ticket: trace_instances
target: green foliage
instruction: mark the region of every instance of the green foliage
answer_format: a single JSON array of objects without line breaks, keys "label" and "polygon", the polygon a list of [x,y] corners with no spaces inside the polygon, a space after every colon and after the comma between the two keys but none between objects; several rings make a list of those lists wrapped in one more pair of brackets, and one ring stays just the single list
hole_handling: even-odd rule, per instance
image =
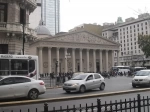
[{"label": "green foliage", "polygon": [[150,35],[139,35],[138,38],[139,49],[140,47],[141,49],[144,53],[144,54],[146,57],[146,58],[150,56]]}]

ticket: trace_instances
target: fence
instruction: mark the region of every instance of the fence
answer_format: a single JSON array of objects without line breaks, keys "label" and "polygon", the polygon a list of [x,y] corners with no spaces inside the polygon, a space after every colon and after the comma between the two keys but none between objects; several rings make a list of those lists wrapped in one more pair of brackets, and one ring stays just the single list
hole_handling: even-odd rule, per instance
[{"label": "fence", "polygon": [[126,98],[123,102],[121,99],[118,103],[117,100],[116,100],[113,104],[111,100],[109,103],[105,102],[106,103],[102,104],[100,99],[97,99],[97,105],[93,105],[93,102],[89,107],[86,103],[86,107],[82,107],[80,103],[80,106],[76,108],[74,104],[73,108],[69,108],[69,107],[68,105],[66,109],[62,109],[62,108],[61,106],[59,110],[56,110],[54,107],[53,110],[49,111],[48,110],[48,105],[46,102],[44,105],[44,112],[149,112],[150,110],[149,108],[150,104],[150,99],[147,95],[146,99],[144,96],[142,99],[139,93],[137,96],[137,99],[134,98],[133,100],[129,99],[127,102]]},{"label": "fence", "polygon": [[40,79],[44,81],[46,86],[51,87],[62,86],[64,82],[71,78],[71,77],[64,76],[58,77],[54,76],[52,77],[49,75],[41,75],[40,77],[42,78]]},{"label": "fence", "polygon": [[[106,102],[102,104],[101,100],[99,99],[97,99],[97,104],[95,105],[92,103],[90,106],[86,104],[85,108],[84,106],[83,108],[81,104],[80,103],[79,107],[74,106],[70,108],[68,105],[65,110],[61,106],[60,109],[56,109],[55,107],[51,110],[47,109],[49,108],[47,103],[44,104],[43,112],[150,112],[150,99],[147,95],[147,97],[142,96],[144,97],[141,98],[140,94],[138,94],[136,100],[134,97],[131,101],[131,97],[129,100],[123,100],[117,101],[117,100],[114,102],[110,101],[109,103]],[[37,108],[36,108],[34,112],[39,112]],[[24,111],[20,109],[20,112],[24,112]],[[29,112],[31,112],[29,108],[28,111]],[[16,112],[12,110],[11,110],[11,112]],[[1,111],[4,112],[6,111]]]}]

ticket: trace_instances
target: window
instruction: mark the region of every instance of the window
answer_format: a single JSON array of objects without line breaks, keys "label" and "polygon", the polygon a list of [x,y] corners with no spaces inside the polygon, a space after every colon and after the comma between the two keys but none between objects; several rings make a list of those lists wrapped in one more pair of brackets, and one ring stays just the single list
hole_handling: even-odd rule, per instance
[{"label": "window", "polygon": [[14,78],[12,77],[8,77],[10,78],[4,78],[6,79],[2,80],[1,85],[7,85],[14,84]]},{"label": "window", "polygon": [[147,25],[147,22],[145,22],[145,25]]},{"label": "window", "polygon": [[88,76],[87,80],[93,80],[93,75],[89,75],[91,76]]},{"label": "window", "polygon": [[24,9],[20,8],[20,23],[23,24],[24,23],[25,25],[26,21],[26,11]]},{"label": "window", "polygon": [[146,33],[147,34],[148,34],[147,30]]},{"label": "window", "polygon": [[0,22],[7,22],[7,4],[0,3]]},{"label": "window", "polygon": [[95,79],[97,79],[101,78],[99,74],[94,74]]},{"label": "window", "polygon": [[35,69],[35,61],[33,60],[29,60],[29,73],[33,72]]},{"label": "window", "polygon": [[9,75],[9,60],[7,59],[0,59],[0,75]]},{"label": "window", "polygon": [[11,62],[11,75],[21,75],[19,74],[23,75],[27,75],[28,73],[28,61],[26,60],[20,60],[12,59]]},{"label": "window", "polygon": [[15,77],[15,83],[20,83],[31,82],[31,80],[27,78],[19,77]]},{"label": "window", "polygon": [[139,27],[139,24],[137,24],[137,27]]},{"label": "window", "polygon": [[8,44],[0,44],[0,54],[8,54]]}]

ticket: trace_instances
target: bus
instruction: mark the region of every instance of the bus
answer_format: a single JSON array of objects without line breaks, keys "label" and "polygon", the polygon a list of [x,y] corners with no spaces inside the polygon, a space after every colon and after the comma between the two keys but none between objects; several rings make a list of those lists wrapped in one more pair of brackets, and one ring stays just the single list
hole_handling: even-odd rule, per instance
[{"label": "bus", "polygon": [[136,72],[141,70],[148,69],[145,67],[131,67],[131,70],[132,72]]},{"label": "bus", "polygon": [[0,76],[13,75],[18,75],[25,76],[36,79],[37,81],[39,78],[39,67],[38,56],[28,55],[18,55],[4,54],[0,54]]},{"label": "bus", "polygon": [[113,71],[125,73],[124,72],[126,73],[130,71],[130,66],[113,66],[112,69]]}]

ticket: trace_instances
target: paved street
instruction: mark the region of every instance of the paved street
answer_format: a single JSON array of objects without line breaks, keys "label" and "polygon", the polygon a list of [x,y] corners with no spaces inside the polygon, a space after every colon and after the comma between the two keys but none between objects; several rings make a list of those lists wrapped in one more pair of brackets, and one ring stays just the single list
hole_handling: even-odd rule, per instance
[{"label": "paved street", "polygon": [[120,77],[113,77],[109,79],[106,78],[105,80],[106,82],[106,86],[104,91],[100,91],[99,89],[92,90],[82,94],[80,93],[75,92],[77,93],[71,93],[69,94],[62,90],[61,88],[57,89],[51,89],[47,90],[46,94],[43,95],[38,98],[53,98],[73,96],[83,95],[94,94],[102,93],[107,92],[111,92],[120,91],[129,90],[133,89],[131,85],[132,78],[130,77],[122,77],[118,76]]},{"label": "paved street", "polygon": [[[133,89],[131,85],[131,82],[132,78],[126,77],[118,77],[116,78],[106,79],[106,83],[107,85],[105,90],[104,91],[96,90],[92,90],[82,94],[78,93],[74,93],[68,94],[60,88],[58,89],[51,89],[47,90],[46,94],[45,94],[41,96],[40,95],[40,99],[47,98],[55,98],[71,96],[77,96],[81,95],[96,94],[106,92],[111,92],[118,91],[129,90]],[[88,105],[91,105],[91,103],[96,104],[97,98],[89,98],[87,99],[78,100],[68,101],[60,102],[48,103],[49,105],[49,109],[53,109],[51,108],[56,107],[56,109],[60,108],[61,105],[63,109],[64,108],[66,108],[68,104],[70,106],[68,107],[73,107],[73,105],[76,105],[78,108],[80,103],[83,106],[85,106],[86,102]],[[11,110],[14,110],[14,112],[19,112],[20,107],[23,111],[23,112],[27,111],[28,108],[33,112],[35,111],[35,108],[38,108],[38,111],[43,111],[43,104],[35,104],[31,105],[32,104],[28,105],[19,106],[7,107],[0,107],[0,112],[11,112]],[[100,97],[100,98],[103,104],[106,100],[108,103],[111,99],[114,103],[115,100],[125,99],[126,97],[127,99],[132,98],[136,98],[138,93],[134,93],[130,94],[120,95],[114,96]],[[145,96],[149,95],[149,92],[140,92],[141,96]]]}]

